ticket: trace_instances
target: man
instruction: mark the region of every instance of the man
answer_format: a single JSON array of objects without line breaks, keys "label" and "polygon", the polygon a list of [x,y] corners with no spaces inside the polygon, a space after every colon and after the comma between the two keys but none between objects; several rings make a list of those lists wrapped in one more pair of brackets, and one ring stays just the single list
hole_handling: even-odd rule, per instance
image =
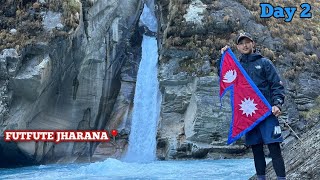
[{"label": "man", "polygon": [[[252,37],[249,33],[240,33],[236,40],[238,51],[241,53],[240,60],[241,65],[268,101],[272,107],[272,114],[260,123],[253,129],[246,134],[246,144],[251,146],[253,152],[255,165],[257,176],[259,180],[265,180],[266,178],[265,172],[266,168],[265,156],[262,145],[267,144],[270,152],[274,169],[277,175],[278,180],[286,180],[285,168],[283,158],[281,152],[280,144],[283,140],[281,135],[281,131],[277,117],[281,114],[281,107],[284,101],[284,88],[280,79],[272,62],[255,51],[255,43]],[[221,55],[230,47],[226,46],[221,49]],[[218,61],[217,66],[219,70],[220,65],[220,61]]]}]

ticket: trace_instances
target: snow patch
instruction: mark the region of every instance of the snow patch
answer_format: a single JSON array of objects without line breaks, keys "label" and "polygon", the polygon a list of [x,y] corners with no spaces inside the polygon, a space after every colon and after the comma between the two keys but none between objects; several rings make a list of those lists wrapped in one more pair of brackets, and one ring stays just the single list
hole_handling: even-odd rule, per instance
[{"label": "snow patch", "polygon": [[184,16],[187,22],[193,22],[193,23],[201,25],[202,24],[202,20],[204,16],[203,13],[205,11],[206,7],[205,3],[204,5],[200,0],[193,0],[191,4],[189,6],[187,10],[187,12]]},{"label": "snow patch", "polygon": [[26,66],[17,76],[16,79],[30,79],[34,77],[35,76],[40,76],[42,71],[46,68],[48,64],[50,59],[49,56],[47,56],[37,65],[38,60],[36,58],[29,60],[29,61]]},{"label": "snow patch", "polygon": [[48,12],[43,14],[43,25],[46,30],[49,31],[55,28],[57,28],[62,29],[63,27],[61,20],[61,13],[51,12],[53,11],[48,11]]},{"label": "snow patch", "polygon": [[10,32],[10,34],[14,34],[13,35],[17,33],[17,30],[15,29],[11,29]]},{"label": "snow patch", "polygon": [[18,54],[16,50],[12,48],[10,49],[4,49],[1,53],[3,54],[0,54],[0,58],[12,57],[17,58],[18,58]]}]

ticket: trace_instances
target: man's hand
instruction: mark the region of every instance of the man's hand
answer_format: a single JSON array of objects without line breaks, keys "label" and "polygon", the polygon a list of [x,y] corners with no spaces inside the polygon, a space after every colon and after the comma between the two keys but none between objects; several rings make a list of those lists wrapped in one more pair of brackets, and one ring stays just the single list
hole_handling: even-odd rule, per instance
[{"label": "man's hand", "polygon": [[277,118],[281,113],[281,109],[280,111],[279,107],[276,106],[272,106],[272,112]]},{"label": "man's hand", "polygon": [[228,48],[230,47],[227,45],[220,50],[221,54],[223,54],[227,49]]}]

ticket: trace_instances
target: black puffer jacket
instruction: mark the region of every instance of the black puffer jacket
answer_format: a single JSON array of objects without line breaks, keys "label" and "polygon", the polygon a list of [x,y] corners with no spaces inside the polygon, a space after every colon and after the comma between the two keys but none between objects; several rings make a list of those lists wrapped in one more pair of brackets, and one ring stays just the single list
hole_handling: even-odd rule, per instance
[{"label": "black puffer jacket", "polygon": [[[257,53],[252,53],[254,54],[240,56],[240,62],[242,66],[247,73],[262,93],[271,105],[282,105],[284,101],[285,95],[285,91],[279,76],[273,64],[270,60],[265,58],[261,55]],[[218,75],[220,75],[220,66],[221,58],[217,63],[218,71]]]}]

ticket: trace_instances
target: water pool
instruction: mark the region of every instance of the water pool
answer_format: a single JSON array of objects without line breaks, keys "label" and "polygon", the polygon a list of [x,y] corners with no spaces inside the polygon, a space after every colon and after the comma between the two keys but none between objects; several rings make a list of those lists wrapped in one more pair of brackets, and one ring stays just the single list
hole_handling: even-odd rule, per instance
[{"label": "water pool", "polygon": [[0,169],[0,179],[33,179],[38,180],[61,179],[196,179],[233,180],[242,180],[247,179],[255,174],[253,159],[218,160],[197,160],[175,161],[156,161],[149,163],[130,163],[124,162],[114,159],[108,159],[102,162],[82,164],[64,164],[44,165],[10,169]]}]

